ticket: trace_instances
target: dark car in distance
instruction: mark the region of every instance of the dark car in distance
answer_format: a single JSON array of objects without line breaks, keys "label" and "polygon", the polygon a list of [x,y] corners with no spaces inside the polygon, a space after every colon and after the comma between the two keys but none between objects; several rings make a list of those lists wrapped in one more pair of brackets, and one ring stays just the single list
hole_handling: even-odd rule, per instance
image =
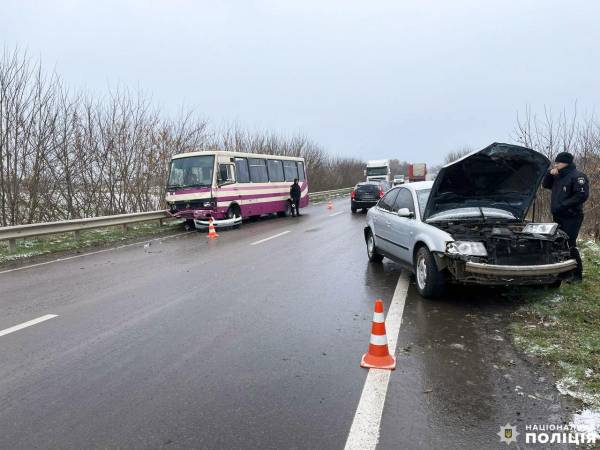
[{"label": "dark car in distance", "polygon": [[390,184],[384,181],[369,181],[365,182],[361,182],[356,185],[351,193],[351,210],[353,214],[359,209],[367,210],[369,208],[377,204],[378,200],[391,188]]}]

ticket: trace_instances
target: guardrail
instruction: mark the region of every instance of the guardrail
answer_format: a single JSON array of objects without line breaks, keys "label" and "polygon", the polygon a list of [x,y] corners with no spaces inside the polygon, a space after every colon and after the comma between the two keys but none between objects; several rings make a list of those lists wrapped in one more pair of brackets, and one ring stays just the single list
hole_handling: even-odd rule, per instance
[{"label": "guardrail", "polygon": [[334,190],[309,193],[309,197],[311,201],[318,201],[325,198],[329,198],[343,196],[350,193],[353,188],[352,187],[346,188]]},{"label": "guardrail", "polygon": [[[52,234],[58,234],[70,232],[74,232],[77,240],[81,231],[91,229],[113,226],[122,226],[126,229],[129,224],[157,220],[162,224],[163,221],[170,219],[164,210],[150,212],[132,213],[61,221],[4,227],[0,227],[0,241],[4,240],[8,240],[10,253],[16,251],[16,240]],[[346,188],[334,190],[311,193],[308,194],[311,201],[322,198],[335,197],[349,193],[353,188]]]}]

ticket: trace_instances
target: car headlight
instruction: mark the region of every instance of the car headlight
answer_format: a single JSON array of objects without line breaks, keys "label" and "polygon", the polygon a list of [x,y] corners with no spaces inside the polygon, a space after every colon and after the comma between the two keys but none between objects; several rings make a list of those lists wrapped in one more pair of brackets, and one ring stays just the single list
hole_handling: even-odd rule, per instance
[{"label": "car headlight", "polygon": [[525,233],[537,234],[548,235],[554,235],[558,227],[558,223],[528,223],[524,228],[522,232]]},{"label": "car headlight", "polygon": [[456,254],[474,256],[487,256],[487,251],[485,247],[482,242],[458,241],[454,241],[452,242],[448,242],[446,248],[448,254]]}]

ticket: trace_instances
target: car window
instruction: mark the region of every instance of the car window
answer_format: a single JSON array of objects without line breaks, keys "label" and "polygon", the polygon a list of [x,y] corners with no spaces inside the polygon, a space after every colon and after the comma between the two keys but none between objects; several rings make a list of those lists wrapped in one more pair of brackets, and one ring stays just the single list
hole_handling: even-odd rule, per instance
[{"label": "car window", "polygon": [[407,208],[414,214],[415,211],[413,198],[411,193],[408,189],[402,188],[398,190],[398,194],[396,198],[394,203],[393,210],[395,212],[402,208]]},{"label": "car window", "polygon": [[379,207],[388,211],[392,211],[392,208],[394,204],[394,202],[398,193],[398,190],[392,190],[387,193],[382,197],[378,203]]}]

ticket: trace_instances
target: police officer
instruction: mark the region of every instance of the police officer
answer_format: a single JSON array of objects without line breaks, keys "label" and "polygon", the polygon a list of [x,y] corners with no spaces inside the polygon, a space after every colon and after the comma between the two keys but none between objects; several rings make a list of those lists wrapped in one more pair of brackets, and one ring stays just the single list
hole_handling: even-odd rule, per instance
[{"label": "police officer", "polygon": [[576,241],[583,219],[583,205],[589,195],[589,184],[587,176],[576,169],[573,155],[567,152],[560,152],[555,159],[555,163],[546,175],[543,181],[543,187],[552,190],[551,197],[551,211],[555,222],[559,224],[560,228],[569,235],[569,246],[571,250],[571,257],[576,259],[578,266],[575,273],[575,280],[582,280],[582,261],[576,245]]},{"label": "police officer", "polygon": [[300,216],[299,210],[299,206],[301,195],[301,189],[298,183],[298,179],[296,178],[290,189],[290,196],[292,200],[292,216]]}]

